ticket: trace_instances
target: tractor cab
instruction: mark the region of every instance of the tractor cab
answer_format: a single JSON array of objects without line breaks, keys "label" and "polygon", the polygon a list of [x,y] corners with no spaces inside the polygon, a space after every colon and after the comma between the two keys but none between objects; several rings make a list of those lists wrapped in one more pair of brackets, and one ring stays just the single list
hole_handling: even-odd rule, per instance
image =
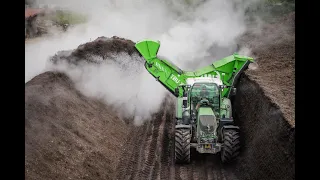
[{"label": "tractor cab", "polygon": [[220,94],[218,85],[216,83],[212,83],[196,82],[198,83],[194,83],[189,92],[190,92],[189,95],[191,106],[191,110],[197,112],[200,107],[211,107],[213,111],[218,111],[219,109]]}]

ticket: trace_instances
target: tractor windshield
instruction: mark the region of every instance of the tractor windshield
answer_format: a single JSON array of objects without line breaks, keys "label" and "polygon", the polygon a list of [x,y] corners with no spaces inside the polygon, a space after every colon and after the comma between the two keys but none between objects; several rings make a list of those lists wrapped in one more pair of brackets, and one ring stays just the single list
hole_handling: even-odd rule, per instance
[{"label": "tractor windshield", "polygon": [[213,107],[215,110],[218,109],[219,105],[219,100],[220,98],[219,93],[220,95],[218,85],[214,83],[206,83],[200,82],[202,83],[194,83],[194,84],[191,88],[190,98],[192,105],[193,108],[192,109],[196,108],[200,101],[200,105],[201,104],[202,100],[208,101],[211,107]]},{"label": "tractor windshield", "polygon": [[207,99],[213,103],[214,103],[213,100],[215,97],[219,97],[219,89],[217,85],[218,84],[212,83],[196,83],[192,86],[191,93],[191,97],[197,99],[196,101],[198,101],[204,98]]}]

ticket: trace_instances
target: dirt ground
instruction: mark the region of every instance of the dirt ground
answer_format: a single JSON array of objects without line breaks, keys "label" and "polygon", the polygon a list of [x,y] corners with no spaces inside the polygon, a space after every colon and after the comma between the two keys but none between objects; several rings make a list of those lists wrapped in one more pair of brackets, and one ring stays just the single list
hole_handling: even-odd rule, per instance
[{"label": "dirt ground", "polygon": [[[97,100],[87,98],[77,91],[73,83],[65,74],[54,72],[47,72],[39,75],[26,83],[25,88],[26,97],[25,102],[25,145],[26,149],[25,158],[25,171],[26,179],[133,179],[141,180],[146,179],[251,179],[294,179],[294,128],[288,126],[287,121],[294,125],[294,30],[281,27],[281,32],[286,31],[286,36],[281,33],[273,33],[280,31],[279,24],[266,26],[262,34],[249,32],[242,37],[240,44],[254,47],[252,53],[256,58],[258,69],[250,68],[242,78],[239,87],[238,104],[236,113],[238,118],[237,122],[241,128],[243,148],[238,161],[233,166],[226,166],[221,164],[218,156],[200,156],[194,152],[191,165],[177,166],[173,163],[173,140],[172,135],[174,128],[174,103],[170,97],[165,98],[163,102],[164,108],[155,114],[152,120],[139,127],[135,127],[118,118],[110,107]],[[52,62],[66,61],[75,65],[79,62],[85,60],[90,63],[97,63],[90,57],[99,56],[104,59],[114,53],[125,52],[129,54],[137,53],[133,42],[118,38],[110,38],[100,37],[96,41],[81,45],[73,52],[61,52],[52,58]],[[287,17],[280,21],[290,25],[294,19]],[[270,99],[264,98],[265,93]],[[244,107],[248,107],[239,112]]]},{"label": "dirt ground", "polygon": [[283,114],[276,104],[263,94],[265,94],[264,89],[256,82],[252,80],[245,74],[243,74],[240,81],[234,103],[235,113],[235,119],[240,128],[241,142],[241,153],[236,164],[234,164],[236,174],[239,179],[252,180],[290,180],[295,179],[295,128],[285,119]]},{"label": "dirt ground", "polygon": [[257,34],[249,33],[242,37],[242,43],[252,49],[252,53],[257,63],[246,71],[242,76],[238,85],[238,90],[235,99],[235,117],[241,129],[242,152],[235,166],[235,173],[239,179],[254,180],[267,180],[278,179],[287,180],[295,179],[295,93],[295,41],[294,22],[295,14],[291,13],[275,22],[275,24],[265,26],[261,34]]},{"label": "dirt ground", "polygon": [[25,89],[25,171],[26,179],[110,179],[113,172],[116,168],[120,156],[120,152],[130,129],[125,125],[124,121],[115,116],[113,112],[104,104],[98,101],[85,97],[78,92],[75,88],[72,81],[64,74],[52,72],[46,72],[37,76],[27,83]]},{"label": "dirt ground", "polygon": [[251,48],[252,48],[252,55],[257,63],[258,65],[254,64],[257,69],[251,68],[246,73],[251,79],[256,81],[264,90],[265,95],[269,97],[279,106],[285,117],[292,126],[295,126],[295,22],[295,13],[292,13],[278,20],[273,25],[265,25],[261,34],[257,34],[249,33],[241,38],[241,43]]}]

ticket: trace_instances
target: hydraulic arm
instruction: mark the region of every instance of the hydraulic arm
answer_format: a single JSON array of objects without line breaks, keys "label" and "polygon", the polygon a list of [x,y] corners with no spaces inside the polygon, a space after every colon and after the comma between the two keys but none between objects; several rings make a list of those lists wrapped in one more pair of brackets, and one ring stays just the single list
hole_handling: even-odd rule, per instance
[{"label": "hydraulic arm", "polygon": [[158,51],[160,47],[160,42],[154,40],[146,39],[136,43],[135,47],[144,58],[146,60],[145,67],[149,73],[153,76],[176,97],[183,97],[183,89],[186,84],[186,79],[190,78],[201,77],[207,77],[211,76],[218,77],[222,80],[223,84],[226,85],[226,89],[223,91],[222,96],[228,98],[230,94],[231,87],[235,85],[239,76],[248,66],[252,61],[253,63],[253,58],[245,56],[241,56],[237,54],[235,54],[213,62],[213,63],[207,66],[191,72],[182,70],[172,63],[167,60],[157,58]]}]

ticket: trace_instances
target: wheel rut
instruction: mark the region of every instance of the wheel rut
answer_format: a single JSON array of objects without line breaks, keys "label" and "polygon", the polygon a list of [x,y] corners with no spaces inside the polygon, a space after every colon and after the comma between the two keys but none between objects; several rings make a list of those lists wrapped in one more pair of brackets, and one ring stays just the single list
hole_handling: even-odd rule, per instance
[{"label": "wheel rut", "polygon": [[128,136],[127,148],[123,149],[123,154],[118,167],[118,173],[116,175],[115,179],[136,180],[183,180],[187,179],[202,180],[219,180],[223,179],[227,180],[230,179],[235,180],[237,179],[232,172],[225,170],[221,163],[218,155],[208,155],[200,154],[193,150],[191,154],[191,163],[184,165],[176,165],[174,161],[174,128],[175,124],[174,119],[174,103],[167,97],[164,101],[161,107],[165,107],[152,116],[154,117],[142,126],[138,127],[132,127],[131,133]]}]

